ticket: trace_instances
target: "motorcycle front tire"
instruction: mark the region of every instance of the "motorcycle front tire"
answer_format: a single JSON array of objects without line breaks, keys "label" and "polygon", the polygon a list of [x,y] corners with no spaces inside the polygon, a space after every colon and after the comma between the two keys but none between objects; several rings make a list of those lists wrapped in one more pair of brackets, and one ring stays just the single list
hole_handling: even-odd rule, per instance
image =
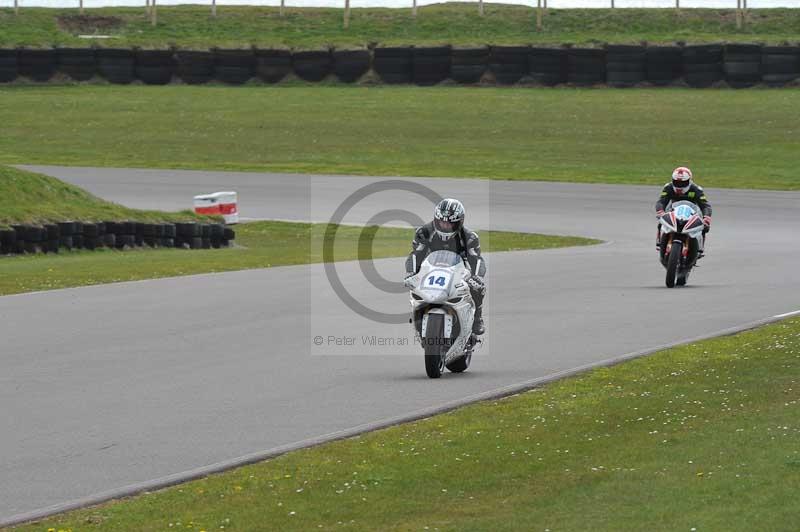
[{"label": "motorcycle front tire", "polygon": [[671,289],[675,286],[678,267],[679,267],[680,261],[682,255],[683,243],[679,241],[673,241],[667,262],[666,275],[666,286]]},{"label": "motorcycle front tire", "polygon": [[425,364],[426,372],[429,378],[438,378],[442,375],[445,365],[445,356],[447,349],[443,338],[444,328],[444,316],[441,314],[429,314],[424,338],[425,342],[424,350],[425,354]]}]

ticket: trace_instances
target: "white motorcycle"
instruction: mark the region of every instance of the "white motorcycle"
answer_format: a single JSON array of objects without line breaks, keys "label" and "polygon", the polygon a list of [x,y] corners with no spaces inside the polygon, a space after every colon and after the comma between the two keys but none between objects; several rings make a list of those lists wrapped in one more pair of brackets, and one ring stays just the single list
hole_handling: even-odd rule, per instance
[{"label": "white motorcycle", "polygon": [[450,251],[440,250],[432,253],[425,259],[418,273],[406,279],[406,285],[411,291],[412,318],[410,319],[416,334],[416,340],[424,347],[426,372],[430,378],[440,378],[445,367],[452,372],[459,373],[465,371],[469,366],[473,352],[480,342],[472,332],[475,310],[475,306],[467,281],[472,273],[459,255]]},{"label": "white motorcycle", "polygon": [[692,270],[696,265],[700,250],[703,249],[703,233],[704,227],[702,212],[694,203],[687,201],[676,201],[659,219],[660,260],[666,271],[666,287],[685,286]]}]

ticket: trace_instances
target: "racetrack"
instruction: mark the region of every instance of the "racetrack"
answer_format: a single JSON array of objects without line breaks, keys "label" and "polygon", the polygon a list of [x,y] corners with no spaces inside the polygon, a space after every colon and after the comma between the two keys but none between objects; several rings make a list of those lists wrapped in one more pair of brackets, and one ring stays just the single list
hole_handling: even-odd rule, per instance
[{"label": "racetrack", "polygon": [[[653,205],[661,182],[648,187],[435,179],[414,179],[442,193],[464,199],[472,227],[589,236],[610,242],[594,247],[496,254],[489,257],[488,338],[468,373],[428,381],[417,347],[313,346],[313,336],[408,336],[408,325],[376,324],[346,309],[329,287],[320,264],[99,286],[0,298],[2,436],[0,443],[0,522],[22,513],[367,424],[398,417],[617,356],[709,334],[800,308],[800,237],[800,193],[709,190],[715,211],[708,255],[685,289],[667,290],[655,254]],[[325,221],[348,193],[381,178],[303,176],[172,171],[32,168],[75,183],[103,197],[137,208],[186,209],[193,194],[222,189],[239,190],[244,217]],[[339,273],[355,298],[388,311],[403,312],[407,304],[405,294],[384,294],[363,283],[358,262],[337,264]],[[360,224],[385,208],[406,208],[428,218],[431,205],[400,192],[361,203],[345,221]],[[402,273],[402,259],[377,260],[377,269],[387,276]]]}]

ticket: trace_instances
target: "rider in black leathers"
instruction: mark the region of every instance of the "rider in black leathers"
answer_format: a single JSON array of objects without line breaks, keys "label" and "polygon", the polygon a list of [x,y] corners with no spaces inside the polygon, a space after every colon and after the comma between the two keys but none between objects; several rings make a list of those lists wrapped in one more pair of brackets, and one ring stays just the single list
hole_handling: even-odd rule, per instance
[{"label": "rider in black leathers", "polygon": [[443,199],[435,208],[433,221],[418,228],[412,243],[412,250],[406,261],[406,276],[410,277],[419,272],[420,266],[429,253],[440,250],[448,250],[460,254],[467,262],[473,274],[468,281],[473,300],[476,305],[476,309],[472,332],[478,336],[486,332],[482,315],[484,297],[486,290],[483,278],[486,272],[485,260],[481,256],[480,243],[478,235],[464,226],[465,210],[460,201],[452,199]]},{"label": "rider in black leathers", "polygon": [[[673,172],[671,182],[665,184],[655,205],[656,217],[659,218],[663,215],[666,208],[670,203],[678,201],[688,201],[697,205],[700,209],[703,215],[703,220],[705,227],[703,234],[703,249],[700,250],[700,256],[703,255],[704,247],[711,224],[712,207],[707,198],[704,189],[693,182],[693,178],[691,170],[685,167],[678,167]],[[658,248],[660,245],[660,226],[659,229],[657,243]]]}]

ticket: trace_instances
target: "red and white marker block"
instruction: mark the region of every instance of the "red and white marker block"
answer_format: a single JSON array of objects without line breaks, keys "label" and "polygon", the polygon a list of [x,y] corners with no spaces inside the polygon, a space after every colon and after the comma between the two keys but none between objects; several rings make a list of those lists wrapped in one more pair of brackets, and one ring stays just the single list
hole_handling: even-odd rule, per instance
[{"label": "red and white marker block", "polygon": [[206,215],[221,215],[227,224],[234,224],[239,222],[238,201],[238,196],[236,191],[224,191],[214,193],[194,196],[194,210],[197,214]]}]

